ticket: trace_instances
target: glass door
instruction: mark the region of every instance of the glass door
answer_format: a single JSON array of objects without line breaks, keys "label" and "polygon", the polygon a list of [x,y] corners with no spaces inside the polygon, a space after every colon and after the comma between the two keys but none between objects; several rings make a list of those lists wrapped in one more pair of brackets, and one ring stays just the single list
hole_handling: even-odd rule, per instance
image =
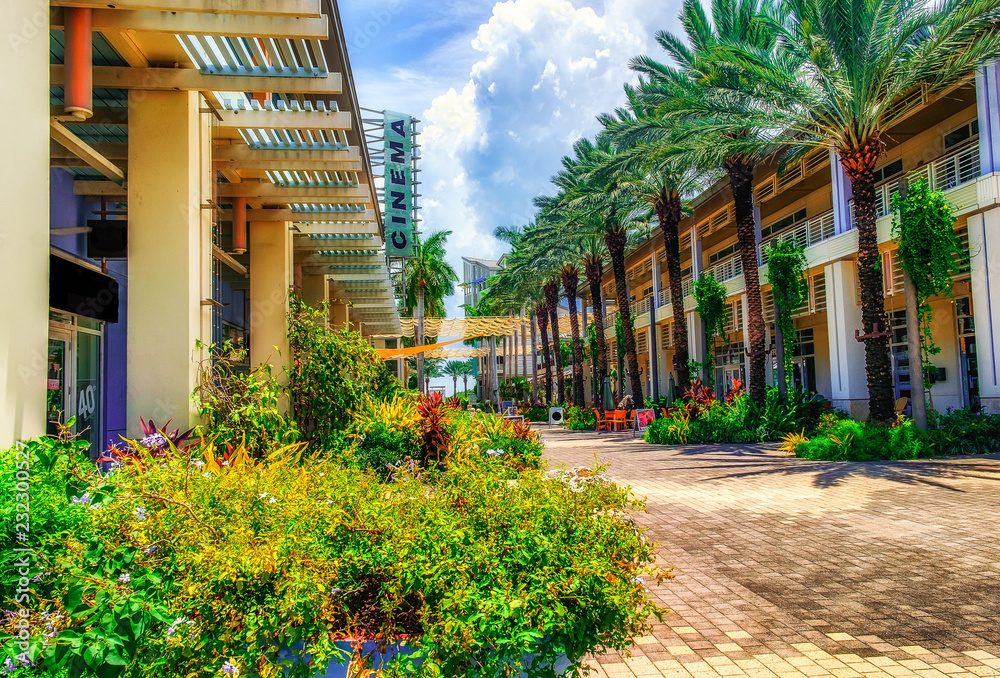
[{"label": "glass door", "polygon": [[73,416],[72,399],[70,389],[71,382],[69,372],[72,368],[72,363],[68,359],[71,354],[71,336],[69,332],[59,332],[51,331],[49,337],[47,363],[47,408],[46,423],[47,433],[51,435],[57,434],[57,424],[65,422]]},{"label": "glass door", "polygon": [[101,389],[101,335],[78,331],[76,335],[74,385],[76,425],[74,429],[81,439],[90,442],[90,456],[99,456],[101,436],[100,419],[102,394]]}]

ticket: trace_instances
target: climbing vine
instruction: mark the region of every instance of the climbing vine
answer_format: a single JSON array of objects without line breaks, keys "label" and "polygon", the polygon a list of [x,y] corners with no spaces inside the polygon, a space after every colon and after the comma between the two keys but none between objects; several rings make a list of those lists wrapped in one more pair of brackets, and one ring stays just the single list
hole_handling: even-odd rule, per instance
[{"label": "climbing vine", "polygon": [[786,385],[792,387],[793,355],[795,341],[795,329],[792,315],[794,310],[804,304],[808,299],[808,285],[804,275],[806,261],[803,248],[790,240],[785,240],[767,249],[768,263],[768,280],[771,285],[775,310],[775,324],[782,334],[783,362]]},{"label": "climbing vine", "polygon": [[725,325],[725,312],[727,295],[724,287],[717,281],[711,273],[707,273],[694,282],[693,289],[693,295],[697,303],[697,311],[704,324],[708,342],[706,361],[700,364],[699,368],[703,366],[707,368],[707,379],[710,389],[714,384],[714,346],[716,338],[723,336]]},{"label": "climbing vine", "polygon": [[961,266],[968,256],[954,230],[955,217],[942,192],[932,190],[925,179],[921,178],[910,183],[905,197],[898,193],[892,197],[893,219],[893,234],[899,245],[899,257],[902,268],[908,275],[916,293],[919,315],[921,348],[925,359],[924,368],[930,367],[925,358],[942,350],[935,344],[931,335],[932,311],[928,301],[932,296],[943,294],[950,297],[952,286],[952,277],[961,270]]}]

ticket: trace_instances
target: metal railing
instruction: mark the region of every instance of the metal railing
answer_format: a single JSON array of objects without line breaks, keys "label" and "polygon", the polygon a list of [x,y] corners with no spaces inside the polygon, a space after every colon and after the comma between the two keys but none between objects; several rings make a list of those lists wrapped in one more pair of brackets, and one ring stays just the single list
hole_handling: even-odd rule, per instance
[{"label": "metal railing", "polygon": [[[981,174],[979,144],[973,143],[963,148],[941,157],[924,166],[912,171],[907,175],[910,181],[920,177],[927,180],[931,190],[946,191],[976,180]],[[892,212],[891,199],[898,191],[900,177],[896,177],[876,186],[876,218],[883,218]],[[849,203],[851,222],[856,223],[854,204],[853,198]]]},{"label": "metal railing", "polygon": [[659,294],[658,307],[666,306],[671,304],[671,293],[669,288],[661,290]]},{"label": "metal railing", "polygon": [[768,259],[767,252],[768,248],[780,242],[791,241],[802,247],[808,247],[830,238],[835,234],[834,212],[831,210],[821,215],[795,224],[760,245],[761,264],[766,264]]},{"label": "metal railing", "polygon": [[635,303],[631,308],[632,315],[637,318],[644,314],[648,314],[650,311],[653,297],[650,295]]},{"label": "metal railing", "polygon": [[743,274],[742,258],[737,254],[727,259],[720,262],[718,262],[704,271],[704,274],[711,273],[717,282],[722,282],[736,278]]},{"label": "metal railing", "polygon": [[693,291],[693,279],[690,275],[682,280],[682,296],[685,298],[692,295]]}]

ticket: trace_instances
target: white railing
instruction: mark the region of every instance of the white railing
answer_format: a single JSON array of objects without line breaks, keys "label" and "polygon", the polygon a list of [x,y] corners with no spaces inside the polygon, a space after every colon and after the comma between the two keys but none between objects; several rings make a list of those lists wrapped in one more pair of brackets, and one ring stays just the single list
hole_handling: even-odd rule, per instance
[{"label": "white railing", "polygon": [[[917,178],[923,178],[928,181],[931,190],[946,191],[976,180],[980,175],[980,156],[978,143],[974,143],[908,173],[910,182]],[[883,218],[892,212],[891,197],[898,192],[899,176],[876,186],[876,218]],[[851,223],[856,223],[854,204],[853,198],[849,203]]]},{"label": "white railing", "polygon": [[743,274],[743,269],[741,256],[737,254],[723,261],[718,262],[706,270],[704,274],[711,273],[717,282],[722,282],[736,278]]},{"label": "white railing", "polygon": [[614,327],[616,318],[617,318],[619,314],[618,310],[613,312],[606,312],[604,319],[604,329],[606,330]]},{"label": "white railing", "polygon": [[650,312],[652,301],[652,296],[647,296],[631,307],[633,317],[637,318],[644,314],[648,314]]},{"label": "white railing", "polygon": [[834,212],[831,210],[823,214],[808,220],[793,225],[760,245],[761,264],[767,264],[767,251],[769,247],[780,242],[792,241],[799,246],[805,248],[830,238],[835,234]]},{"label": "white railing", "polygon": [[670,305],[671,301],[671,293],[669,288],[663,289],[659,292],[658,306],[661,307],[665,306]]},{"label": "white railing", "polygon": [[690,275],[682,280],[682,296],[685,298],[693,294],[693,279]]}]

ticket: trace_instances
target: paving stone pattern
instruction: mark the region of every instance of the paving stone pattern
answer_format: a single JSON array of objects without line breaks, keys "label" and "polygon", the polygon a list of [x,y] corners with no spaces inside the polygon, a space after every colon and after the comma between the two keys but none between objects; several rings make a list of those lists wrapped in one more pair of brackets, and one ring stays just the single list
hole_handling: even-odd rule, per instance
[{"label": "paving stone pattern", "polygon": [[749,676],[756,678],[807,676],[1000,676],[1000,457],[969,457],[946,460],[858,464],[804,461],[783,455],[771,446],[703,446],[676,448],[649,445],[628,435],[572,432],[541,427],[549,466],[592,466],[595,456],[610,464],[609,475],[647,499],[647,513],[636,516],[659,545],[663,561],[675,567],[673,579],[650,589],[657,602],[671,610],[650,636],[637,639],[628,656],[611,653],[590,660],[595,675],[613,678],[667,676],[674,677]]}]

